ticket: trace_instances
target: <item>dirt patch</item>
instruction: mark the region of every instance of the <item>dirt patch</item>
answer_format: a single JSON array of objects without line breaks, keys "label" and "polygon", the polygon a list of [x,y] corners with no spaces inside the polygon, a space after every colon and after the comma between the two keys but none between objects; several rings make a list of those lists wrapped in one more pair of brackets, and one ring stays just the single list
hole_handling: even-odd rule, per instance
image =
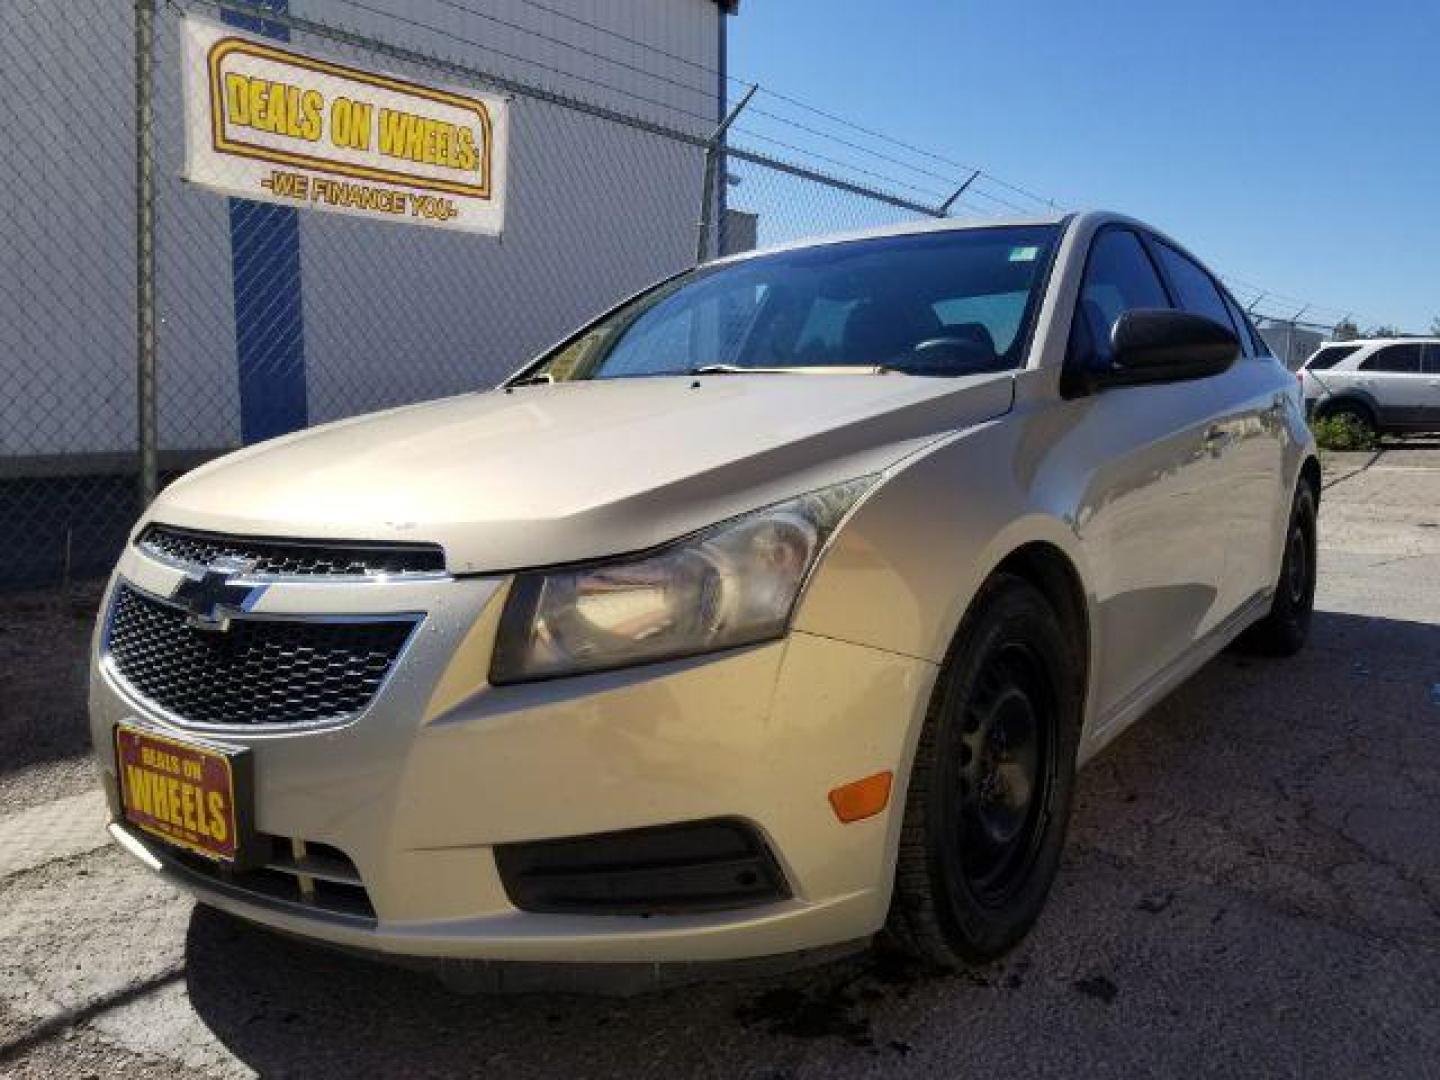
[{"label": "dirt patch", "polygon": [[94,785],[94,774],[87,758],[90,744],[86,714],[88,647],[104,582],[94,581],[72,589],[0,594],[0,744],[6,751],[0,758],[0,814],[80,792]]}]

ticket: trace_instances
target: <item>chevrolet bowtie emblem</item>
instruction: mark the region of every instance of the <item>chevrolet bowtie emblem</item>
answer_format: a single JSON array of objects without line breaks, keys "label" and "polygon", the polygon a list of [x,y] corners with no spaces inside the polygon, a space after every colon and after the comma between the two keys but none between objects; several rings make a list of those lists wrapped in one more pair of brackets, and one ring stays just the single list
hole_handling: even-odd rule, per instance
[{"label": "chevrolet bowtie emblem", "polygon": [[240,560],[217,560],[202,571],[188,574],[179,583],[170,598],[189,613],[188,623],[198,628],[211,631],[224,631],[228,629],[230,617],[234,613],[249,610],[266,586],[238,584],[234,579],[242,577],[254,568],[254,563]]}]

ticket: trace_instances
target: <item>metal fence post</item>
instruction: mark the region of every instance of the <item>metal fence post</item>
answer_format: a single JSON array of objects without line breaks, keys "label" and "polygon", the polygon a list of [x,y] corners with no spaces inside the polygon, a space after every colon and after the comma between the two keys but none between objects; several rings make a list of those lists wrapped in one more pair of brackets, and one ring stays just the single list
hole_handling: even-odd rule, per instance
[{"label": "metal fence post", "polygon": [[950,210],[960,198],[981,175],[981,170],[975,169],[962,185],[957,189],[937,208],[936,217],[942,217],[947,216]]},{"label": "metal fence post", "polygon": [[153,58],[155,0],[135,0],[135,40],[136,298],[136,387],[139,472],[137,493],[142,511],[152,502],[158,490],[155,289],[154,213]]},{"label": "metal fence post", "polygon": [[[710,235],[714,227],[713,219],[716,201],[716,183],[719,172],[718,165],[726,133],[731,125],[758,90],[758,83],[751,86],[744,96],[729,112],[712,134],[705,147],[701,208],[695,260],[697,264],[704,262],[709,254]],[[723,184],[724,178],[719,176],[719,181]]]},{"label": "metal fence post", "polygon": [[1299,319],[1312,305],[1306,304],[1288,321],[1286,339],[1286,367],[1293,370],[1297,367],[1294,356],[1295,348],[1295,333]]}]

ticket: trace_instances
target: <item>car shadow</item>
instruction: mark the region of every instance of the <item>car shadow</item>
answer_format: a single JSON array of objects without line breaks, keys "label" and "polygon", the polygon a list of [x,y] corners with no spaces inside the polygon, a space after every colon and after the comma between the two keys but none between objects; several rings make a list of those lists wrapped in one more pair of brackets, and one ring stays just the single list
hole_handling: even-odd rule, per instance
[{"label": "car shadow", "polygon": [[[940,979],[874,954],[796,975],[687,987],[624,999],[565,995],[461,996],[430,976],[311,946],[197,906],[186,939],[186,979],[190,1005],[229,1052],[260,1075],[496,1076],[788,1076],[801,1067],[820,1075],[905,1065],[955,1069],[1081,1072],[1115,1066],[1115,1053],[1161,1053],[1171,1062],[1208,1060],[1217,1018],[1264,1007],[1283,982],[1287,999],[1305,1001],[1305,1051],[1316,1061],[1398,1051],[1391,1029],[1365,1011],[1388,996],[1374,951],[1387,949],[1386,933],[1440,944],[1440,928],[1415,915],[1415,927],[1386,927],[1407,884],[1440,891],[1440,841],[1430,831],[1400,838],[1386,830],[1415,793],[1397,779],[1400,771],[1427,788],[1431,817],[1440,792],[1440,626],[1319,611],[1309,647],[1293,660],[1267,660],[1227,653],[1210,664],[1119,739],[1082,774],[1066,859],[1048,907],[1031,936],[1001,963]],[[1265,1024],[1238,1020],[1228,1031],[1230,1061],[1284,1072],[1287,1050]],[[1396,871],[1385,909],[1360,910],[1337,866]],[[1316,938],[1324,927],[1380,919],[1374,939]]]}]

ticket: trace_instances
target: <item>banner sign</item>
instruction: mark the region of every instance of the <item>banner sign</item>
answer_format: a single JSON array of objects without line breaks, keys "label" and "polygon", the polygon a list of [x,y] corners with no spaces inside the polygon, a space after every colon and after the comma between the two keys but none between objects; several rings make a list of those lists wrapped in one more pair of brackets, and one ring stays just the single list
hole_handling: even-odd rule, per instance
[{"label": "banner sign", "polygon": [[441,89],[316,58],[192,15],[185,19],[183,31],[187,180],[225,194],[298,207],[422,225],[498,235],[503,230],[508,116],[504,99],[471,91]]}]

